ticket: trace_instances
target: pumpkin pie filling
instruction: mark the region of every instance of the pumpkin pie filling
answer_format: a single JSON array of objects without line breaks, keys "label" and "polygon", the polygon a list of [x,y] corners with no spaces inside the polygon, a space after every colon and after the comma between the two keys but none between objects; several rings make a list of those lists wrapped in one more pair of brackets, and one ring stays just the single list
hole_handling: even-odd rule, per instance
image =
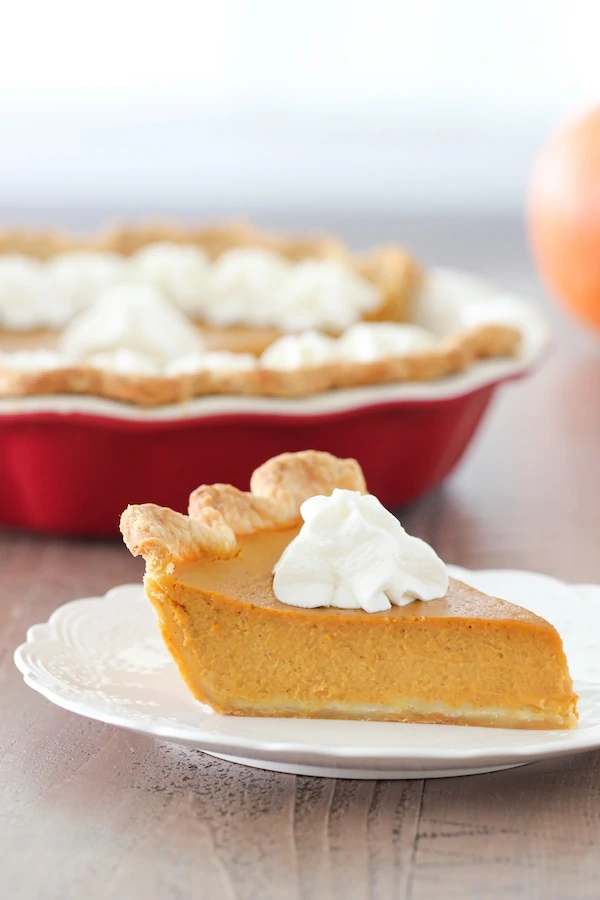
[{"label": "pumpkin pie filling", "polygon": [[[560,636],[548,622],[520,607],[489,596],[451,579],[442,598],[410,601],[379,612],[334,607],[300,608],[278,600],[273,587],[273,570],[301,530],[300,505],[315,493],[330,494],[338,487],[364,492],[364,483],[358,465],[311,451],[275,458],[256,471],[250,495],[224,485],[204,486],[192,495],[190,517],[149,505],[131,507],[123,514],[122,529],[128,548],[146,559],[145,591],[157,614],[162,635],[188,687],[199,701],[224,714],[348,718],[525,728],[571,728],[576,726],[576,700]],[[296,479],[297,490],[288,490]]]}]

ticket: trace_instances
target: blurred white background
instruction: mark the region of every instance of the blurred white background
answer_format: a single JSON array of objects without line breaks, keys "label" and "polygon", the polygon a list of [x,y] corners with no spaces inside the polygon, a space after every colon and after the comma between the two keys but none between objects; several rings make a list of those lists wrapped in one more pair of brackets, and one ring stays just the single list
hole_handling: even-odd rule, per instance
[{"label": "blurred white background", "polygon": [[59,209],[235,211],[278,210],[511,212],[519,209],[535,150],[558,119],[600,97],[600,3],[596,0],[244,0],[170,0],[169,4],[108,0],[100,4],[55,0],[51,3],[23,0],[4,9],[0,41],[0,215]]}]

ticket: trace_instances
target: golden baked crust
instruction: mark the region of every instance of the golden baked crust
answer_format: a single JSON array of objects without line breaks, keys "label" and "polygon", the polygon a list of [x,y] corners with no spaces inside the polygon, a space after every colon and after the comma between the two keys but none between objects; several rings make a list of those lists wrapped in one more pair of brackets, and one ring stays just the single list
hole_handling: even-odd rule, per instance
[{"label": "golden baked crust", "polygon": [[56,254],[75,249],[79,249],[79,242],[66,232],[58,229],[42,229],[38,230],[26,229],[17,229],[1,228],[0,233],[0,254],[22,254],[43,260],[48,259]]},{"label": "golden baked crust", "polygon": [[202,485],[190,495],[189,510],[190,517],[203,521],[207,511],[218,511],[237,535],[247,535],[258,531],[290,528],[301,523],[300,508],[304,501],[318,494],[330,495],[336,487],[365,492],[366,486],[361,468],[354,458],[341,460],[325,452],[303,451],[295,453],[285,453],[273,458],[254,471],[250,483],[250,492],[244,492],[228,484]]},{"label": "golden baked crust", "polygon": [[252,223],[242,220],[227,222],[219,225],[203,227],[184,226],[173,221],[162,219],[155,221],[149,220],[134,226],[119,222],[111,222],[102,227],[99,232],[86,240],[86,249],[114,252],[128,257],[143,247],[156,242],[166,242],[180,244],[193,244],[204,248],[212,260],[222,253],[235,247],[251,247],[262,246],[259,234]]},{"label": "golden baked crust", "polygon": [[365,317],[367,320],[382,321],[388,320],[397,321],[406,321],[410,312],[410,300],[421,278],[421,274],[411,257],[404,248],[394,245],[377,247],[369,253],[357,258],[356,271],[365,278],[378,286],[386,298],[386,303],[377,311]]},{"label": "golden baked crust", "polygon": [[144,504],[137,506],[129,506],[121,516],[121,530],[127,547],[134,556],[142,555],[152,567],[168,570],[172,563],[201,558],[204,554],[224,559],[234,556],[238,549],[235,534],[220,513],[207,509],[201,518],[193,518],[154,504]]},{"label": "golden baked crust", "polygon": [[0,395],[15,397],[29,395],[68,394],[93,395],[147,407],[173,404],[208,395],[253,395],[269,397],[300,397],[340,388],[413,381],[432,381],[464,371],[477,360],[493,357],[513,357],[518,354],[521,342],[521,333],[514,328],[502,325],[482,325],[453,335],[440,343],[436,349],[423,353],[383,359],[373,362],[350,362],[319,365],[283,371],[260,368],[240,371],[210,370],[175,376],[128,374],[95,369],[89,365],[83,364],[45,371],[21,371],[0,365]]},{"label": "golden baked crust", "polygon": [[290,528],[301,523],[300,508],[304,501],[318,494],[331,494],[336,487],[365,492],[366,486],[361,467],[355,459],[339,459],[326,452],[310,450],[296,453],[284,453],[269,460],[253,473],[248,493],[227,484],[201,485],[190,495],[188,516],[152,504],[130,505],[122,514],[120,528],[126,545],[134,556],[142,555],[151,568],[163,568],[167,565],[205,556],[224,559],[231,558],[237,551],[236,535],[247,535],[265,531]]}]

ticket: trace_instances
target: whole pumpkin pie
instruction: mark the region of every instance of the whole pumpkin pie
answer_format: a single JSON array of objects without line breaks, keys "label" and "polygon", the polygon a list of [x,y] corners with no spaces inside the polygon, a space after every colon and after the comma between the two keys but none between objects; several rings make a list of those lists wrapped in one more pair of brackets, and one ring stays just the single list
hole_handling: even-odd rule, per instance
[{"label": "whole pumpkin pie", "polygon": [[201,486],[190,497],[189,516],[150,504],[127,507],[120,526],[128,549],[146,560],[145,591],[156,612],[163,638],[195,698],[222,714],[338,718],[529,728],[574,728],[577,721],[576,698],[559,634],[548,622],[518,606],[486,595],[446,576],[444,564],[427,544],[407,535],[396,520],[367,492],[362,473],[355,460],[341,460],[322,452],[308,451],[274,457],[253,473],[249,494],[225,484]]},{"label": "whole pumpkin pie", "polygon": [[[113,228],[80,240],[58,233],[0,232],[0,397],[63,394],[93,395],[142,406],[174,404],[209,395],[249,395],[286,398],[361,386],[445,379],[489,358],[512,358],[522,351],[522,329],[494,303],[476,303],[475,319],[468,298],[473,289],[424,271],[403,247],[390,244],[356,255],[335,237],[277,237],[244,224],[199,229],[158,223],[135,228]],[[436,313],[423,315],[423,305]]]}]

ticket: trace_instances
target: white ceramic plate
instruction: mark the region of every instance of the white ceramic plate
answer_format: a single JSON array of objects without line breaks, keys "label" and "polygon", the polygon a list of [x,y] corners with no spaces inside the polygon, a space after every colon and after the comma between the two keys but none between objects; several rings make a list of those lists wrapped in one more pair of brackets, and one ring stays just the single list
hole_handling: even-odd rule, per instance
[{"label": "white ceramic plate", "polygon": [[407,778],[440,777],[493,771],[546,758],[600,747],[600,586],[569,586],[540,574],[505,570],[473,572],[452,568],[452,574],[487,592],[517,603],[548,619],[560,631],[580,700],[580,722],[576,731],[529,731],[470,727],[343,721],[230,717],[218,715],[194,701],[184,685],[159,636],[153,612],[145,600],[141,585],[122,585],[105,596],[78,600],[60,607],[47,623],[30,628],[26,642],[16,650],[15,660],[27,683],[54,703],[77,714],[165,740],[186,744],[221,758],[276,771],[334,777],[369,778]]}]

